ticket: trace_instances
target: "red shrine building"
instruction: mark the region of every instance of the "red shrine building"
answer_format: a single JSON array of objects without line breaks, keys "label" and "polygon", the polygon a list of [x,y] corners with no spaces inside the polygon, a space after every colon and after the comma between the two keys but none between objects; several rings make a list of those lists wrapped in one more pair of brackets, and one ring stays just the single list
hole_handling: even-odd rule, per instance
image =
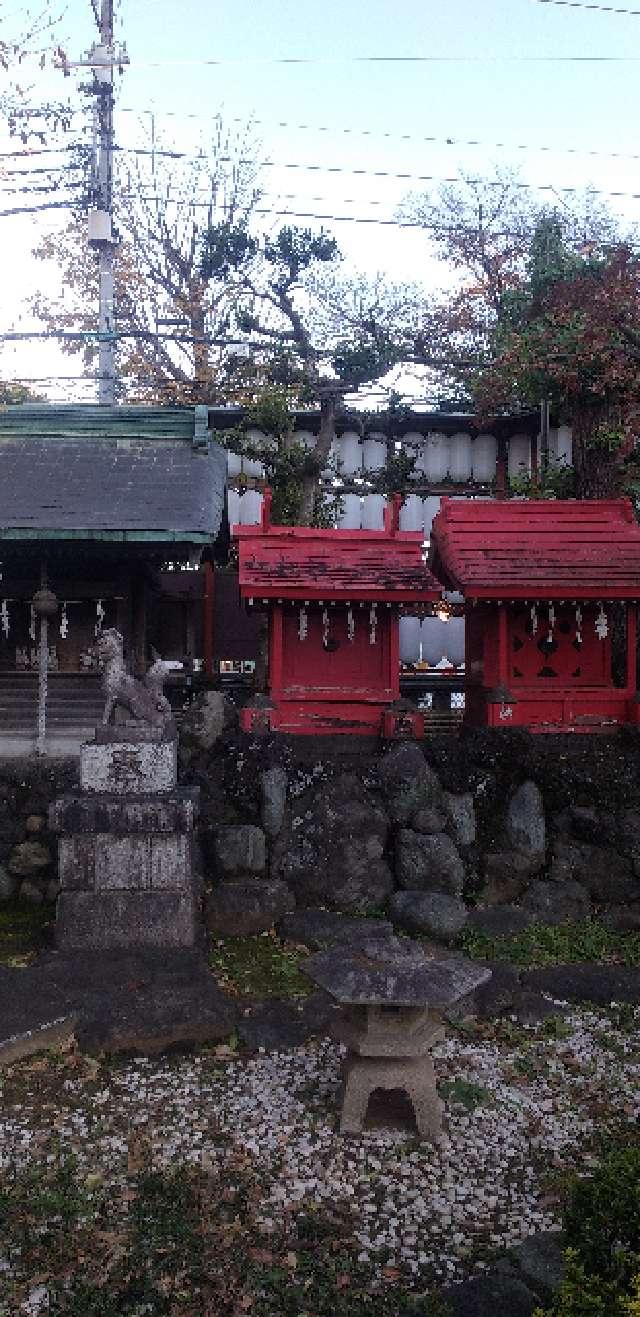
[{"label": "red shrine building", "polygon": [[636,672],[637,603],[640,596],[640,531],[630,501],[444,500],[432,529],[430,566],[446,588],[462,591],[465,601],[466,637],[466,723],[493,727],[522,726],[536,732],[604,732],[639,721]]},{"label": "red shrine building", "polygon": [[266,491],[260,525],[240,525],[232,528],[239,552],[239,589],[249,609],[268,610],[268,697],[244,708],[240,716],[245,731],[267,728],[293,734],[351,734],[392,736],[404,731],[422,736],[424,720],[417,709],[408,711],[400,705],[399,612],[423,612],[441,597],[441,588],[423,561],[423,532],[401,532],[398,528],[400,497],[394,497],[387,505],[383,530],[335,530],[270,525],[271,494]]}]

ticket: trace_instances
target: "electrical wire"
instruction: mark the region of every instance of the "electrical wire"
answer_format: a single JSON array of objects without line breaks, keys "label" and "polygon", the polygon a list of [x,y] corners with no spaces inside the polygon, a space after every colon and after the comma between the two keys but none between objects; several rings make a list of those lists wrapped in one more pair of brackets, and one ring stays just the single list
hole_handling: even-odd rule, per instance
[{"label": "electrical wire", "polygon": [[537,0],[538,3],[552,5],[560,7],[567,7],[575,9],[581,9],[634,16],[640,16],[640,10],[636,10],[592,3],[587,3],[582,0]]}]

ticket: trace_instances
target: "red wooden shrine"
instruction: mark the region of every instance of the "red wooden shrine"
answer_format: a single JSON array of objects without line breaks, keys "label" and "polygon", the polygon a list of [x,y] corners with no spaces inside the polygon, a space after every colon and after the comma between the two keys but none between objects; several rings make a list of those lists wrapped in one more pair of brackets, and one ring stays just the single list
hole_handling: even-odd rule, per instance
[{"label": "red wooden shrine", "polygon": [[[606,501],[479,501],[444,499],[433,525],[430,564],[446,587],[464,592],[466,633],[466,721],[475,725],[527,727],[536,732],[589,732],[638,722],[636,670],[637,601],[640,596],[640,532],[629,499]],[[612,670],[612,630],[624,618],[626,640],[616,684]]]},{"label": "red wooden shrine", "polygon": [[268,727],[292,734],[423,734],[423,718],[419,713],[392,707],[399,701],[399,610],[419,611],[441,597],[441,589],[423,562],[422,533],[398,531],[400,497],[389,500],[383,531],[356,531],[270,525],[271,493],[265,492],[260,526],[239,525],[232,529],[239,548],[239,583],[241,595],[250,608],[269,608],[269,699],[242,709],[241,724],[246,731]]}]

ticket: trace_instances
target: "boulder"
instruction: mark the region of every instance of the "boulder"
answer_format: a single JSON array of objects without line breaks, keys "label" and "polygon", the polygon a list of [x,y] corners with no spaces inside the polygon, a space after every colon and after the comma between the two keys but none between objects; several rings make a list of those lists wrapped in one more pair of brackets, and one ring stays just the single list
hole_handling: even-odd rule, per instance
[{"label": "boulder", "polygon": [[522,983],[526,989],[547,994],[556,1000],[565,1001],[591,1002],[597,1005],[608,1005],[612,1002],[640,1004],[640,972],[637,968],[615,965],[580,963],[572,963],[522,971]]},{"label": "boulder", "polygon": [[440,1292],[451,1317],[516,1317],[532,1317],[539,1304],[537,1296],[517,1275],[497,1269],[475,1277]]},{"label": "boulder", "polygon": [[225,825],[218,828],[215,835],[214,851],[216,863],[219,873],[225,878],[263,873],[266,866],[266,841],[264,831],[255,825],[242,824],[240,825]]},{"label": "boulder", "polygon": [[399,833],[396,844],[396,877],[400,887],[406,890],[441,891],[461,897],[464,883],[465,872],[462,860],[452,839],[445,834],[424,835],[403,827]]},{"label": "boulder", "polygon": [[205,922],[210,932],[218,936],[251,936],[268,930],[295,908],[295,901],[289,889],[281,882],[262,879],[222,883],[205,895]]},{"label": "boulder", "polygon": [[461,932],[467,921],[467,909],[463,902],[455,897],[439,891],[399,891],[392,894],[389,904],[389,912],[393,923],[412,933],[422,933],[444,942],[450,942]]},{"label": "boulder", "polygon": [[416,742],[400,742],[384,755],[379,765],[379,779],[387,800],[389,813],[394,822],[400,825],[410,823],[422,809],[437,809],[441,806],[442,792],[439,780],[433,769],[427,764],[422,751]]},{"label": "boulder", "polygon": [[539,867],[536,858],[532,872],[532,857],[513,851],[498,851],[488,853],[485,858],[485,883],[479,895],[482,903],[488,905],[494,905],[513,902],[520,897],[532,875]]},{"label": "boulder", "polygon": [[19,893],[20,899],[34,905],[41,904],[45,898],[45,890],[42,885],[29,879],[24,879],[20,885]]},{"label": "boulder", "polygon": [[427,806],[423,806],[414,813],[411,819],[411,825],[413,830],[426,835],[431,834],[442,833],[446,826],[446,820],[444,814],[437,810]]},{"label": "boulder", "polygon": [[350,916],[316,908],[306,908],[284,916],[277,927],[281,936],[288,940],[300,943],[314,950],[320,950],[337,943],[350,946],[355,946],[375,938],[393,935],[393,925],[386,920]]},{"label": "boulder", "polygon": [[476,842],[477,828],[473,795],[471,793],[455,794],[446,792],[443,797],[447,816],[455,842],[458,846],[464,848],[472,845]]},{"label": "boulder", "polygon": [[232,701],[222,691],[208,690],[199,694],[185,714],[180,725],[180,742],[182,750],[192,751],[210,751],[225,731],[237,722],[237,711]]},{"label": "boulder", "polygon": [[38,814],[29,814],[25,820],[25,830],[28,835],[35,835],[42,832],[46,826],[46,820],[45,816]]},{"label": "boulder", "polygon": [[527,910],[510,904],[472,908],[468,913],[468,923],[471,928],[490,937],[514,936],[520,933],[530,926],[534,921],[534,915]]},{"label": "boulder", "polygon": [[0,866],[0,901],[7,901],[12,899],[16,894],[18,886],[19,880],[8,872],[4,867]]},{"label": "boulder", "polygon": [[292,818],[277,840],[277,856],[273,869],[294,891],[298,905],[315,907],[319,905],[354,913],[362,912],[385,901],[393,887],[393,876],[383,856],[389,825],[386,813],[368,797],[358,780],[345,775],[311,799],[309,808],[303,816]]},{"label": "boulder", "polygon": [[533,916],[536,921],[543,924],[554,925],[577,921],[587,918],[592,912],[592,905],[587,892],[584,887],[574,881],[556,882],[536,881],[529,887],[522,900],[522,908]]},{"label": "boulder", "polygon": [[550,880],[555,883],[570,881],[582,884],[587,890],[592,900],[598,904],[617,904],[640,900],[640,880],[634,875],[631,860],[614,849],[585,843],[557,840],[554,846],[549,875]]},{"label": "boulder", "polygon": [[610,907],[602,916],[602,922],[610,929],[617,932],[640,931],[640,901],[626,905],[618,905]]},{"label": "boulder", "polygon": [[514,965],[499,961],[487,963],[492,972],[492,977],[477,989],[474,995],[475,1006],[480,1017],[489,1019],[512,1013],[520,993],[520,974]]},{"label": "boulder", "polygon": [[534,782],[526,781],[512,795],[508,804],[505,823],[505,834],[508,847],[531,858],[532,862],[537,861],[538,869],[544,864],[546,841],[546,829],[543,800],[540,790]]},{"label": "boulder", "polygon": [[507,1256],[509,1261],[524,1282],[538,1293],[544,1300],[549,1300],[562,1283],[566,1271],[564,1255],[565,1237],[560,1230],[537,1232],[509,1250]]},{"label": "boulder", "polygon": [[602,840],[602,830],[603,822],[599,811],[593,807],[579,806],[571,806],[568,811],[569,819],[569,829],[574,838],[591,843],[596,843]]},{"label": "boulder", "polygon": [[284,769],[276,765],[264,771],[261,775],[260,781],[261,803],[261,820],[264,831],[270,837],[277,836],[283,826],[287,795],[288,777]]},{"label": "boulder", "polygon": [[23,878],[31,878],[39,875],[52,864],[53,856],[49,848],[39,841],[29,840],[20,843],[11,850],[6,866],[11,874]]}]

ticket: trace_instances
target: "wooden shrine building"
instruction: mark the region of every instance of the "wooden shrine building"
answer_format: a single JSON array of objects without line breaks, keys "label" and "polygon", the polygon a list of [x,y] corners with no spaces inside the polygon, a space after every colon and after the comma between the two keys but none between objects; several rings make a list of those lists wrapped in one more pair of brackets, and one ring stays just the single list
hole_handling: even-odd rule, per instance
[{"label": "wooden shrine building", "polygon": [[433,525],[429,565],[446,588],[462,591],[465,599],[466,722],[494,727],[521,726],[536,732],[582,732],[611,730],[623,724],[638,724],[637,679],[637,605],[640,594],[640,531],[630,501],[456,500],[446,498]]},{"label": "wooden shrine building", "polygon": [[399,730],[421,735],[424,721],[417,709],[408,713],[399,700],[399,617],[401,610],[423,612],[441,597],[441,589],[423,562],[423,533],[398,530],[400,498],[389,500],[383,530],[328,530],[270,525],[271,494],[266,491],[260,525],[236,525],[232,532],[239,546],[239,589],[250,610],[267,609],[269,618],[268,663],[268,698],[246,706],[240,714],[245,731],[268,728],[294,734],[395,735]]},{"label": "wooden shrine building", "polygon": [[[56,597],[57,609],[48,626],[49,693],[53,702],[63,685],[77,697],[81,677],[99,693],[94,643],[100,627],[116,627],[123,633],[126,657],[134,671],[145,671],[152,648],[176,661],[205,650],[213,629],[206,617],[212,606],[211,567],[195,570],[209,554],[220,527],[224,507],[226,452],[210,440],[207,408],[176,408],[65,406],[20,404],[0,410],[0,707],[28,703],[38,667],[38,619],[31,601],[44,582]],[[194,591],[190,581],[200,574],[200,586]]]}]

